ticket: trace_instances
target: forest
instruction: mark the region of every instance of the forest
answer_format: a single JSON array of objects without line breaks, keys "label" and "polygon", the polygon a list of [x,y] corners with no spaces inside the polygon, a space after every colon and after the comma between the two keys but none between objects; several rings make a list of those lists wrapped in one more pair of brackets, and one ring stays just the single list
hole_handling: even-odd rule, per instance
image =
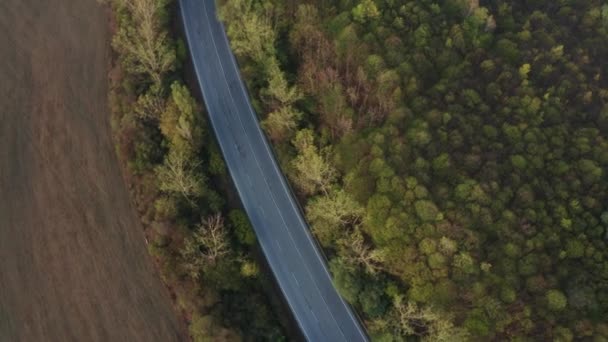
[{"label": "forest", "polygon": [[117,153],[123,165],[132,199],[143,223],[149,251],[153,257],[162,280],[169,290],[177,314],[187,328],[189,337],[194,341],[286,340],[285,321],[279,318],[282,309],[278,298],[273,297],[271,279],[263,273],[260,254],[253,231],[235,196],[222,158],[204,114],[202,105],[189,87],[186,45],[181,37],[177,1],[171,0],[108,0],[112,15],[111,26],[113,33],[112,46],[114,50],[113,63],[109,76],[111,89],[109,99],[112,116],[112,127]]},{"label": "forest", "polygon": [[222,17],[261,122],[304,208],[312,230],[327,253],[335,283],[342,295],[357,309],[374,341],[532,341],[608,341],[608,62],[608,2],[597,0],[519,0],[515,1],[445,0],[220,0]]}]

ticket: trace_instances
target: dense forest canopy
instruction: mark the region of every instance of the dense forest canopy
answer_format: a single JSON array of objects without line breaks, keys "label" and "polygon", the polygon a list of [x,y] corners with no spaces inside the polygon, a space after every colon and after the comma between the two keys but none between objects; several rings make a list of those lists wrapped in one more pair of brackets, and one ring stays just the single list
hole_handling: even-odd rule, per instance
[{"label": "dense forest canopy", "polygon": [[374,340],[401,341],[413,336],[430,341],[483,340],[608,340],[608,62],[608,2],[597,0],[508,1],[450,0],[343,0],[339,1],[221,0],[221,13],[263,125],[302,200],[313,231],[330,256],[334,280],[344,297],[360,311]]}]

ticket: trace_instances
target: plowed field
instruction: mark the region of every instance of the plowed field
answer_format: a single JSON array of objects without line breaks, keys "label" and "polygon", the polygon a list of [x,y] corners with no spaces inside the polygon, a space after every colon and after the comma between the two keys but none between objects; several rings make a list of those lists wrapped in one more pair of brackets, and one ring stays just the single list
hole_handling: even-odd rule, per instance
[{"label": "plowed field", "polygon": [[128,196],[111,140],[107,102],[107,72],[110,47],[106,12],[93,0],[0,0],[0,341],[168,341],[181,339],[181,329],[167,294],[147,254],[142,230]]}]

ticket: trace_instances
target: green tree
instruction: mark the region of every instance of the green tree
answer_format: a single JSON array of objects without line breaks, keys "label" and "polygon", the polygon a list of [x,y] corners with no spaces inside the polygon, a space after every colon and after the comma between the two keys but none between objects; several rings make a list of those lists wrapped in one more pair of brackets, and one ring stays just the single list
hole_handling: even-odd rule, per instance
[{"label": "green tree", "polygon": [[561,291],[554,289],[547,291],[545,298],[546,298],[547,307],[553,311],[560,311],[565,309],[567,305],[567,299],[565,295]]},{"label": "green tree", "polygon": [[352,11],[353,18],[357,21],[363,23],[370,19],[374,19],[379,17],[380,13],[376,5],[373,0],[362,0]]},{"label": "green tree", "polygon": [[306,129],[297,132],[293,142],[298,154],[291,164],[293,170],[292,177],[299,189],[306,194],[314,194],[320,191],[327,193],[332,183],[337,175],[337,173],[333,166],[329,163],[327,156],[320,152],[314,143],[314,136],[311,130]]},{"label": "green tree", "polygon": [[335,259],[330,262],[330,269],[333,276],[333,282],[337,289],[344,298],[352,304],[357,303],[359,295],[362,290],[363,286],[361,279],[356,276],[351,269],[346,266],[340,259]]},{"label": "green tree", "polygon": [[262,122],[262,126],[269,136],[274,142],[281,142],[291,137],[298,124],[302,114],[297,110],[288,106],[284,106],[275,111],[269,113],[267,118]]},{"label": "green tree", "polygon": [[374,286],[366,286],[364,290],[359,294],[359,302],[360,302],[364,312],[371,317],[378,317],[384,314],[388,306],[388,302],[381,291],[381,290]]},{"label": "green tree", "polygon": [[203,134],[201,122],[201,115],[197,108],[197,104],[187,88],[178,82],[174,82],[171,86],[171,97],[161,115],[159,126],[163,134],[170,143],[170,148],[177,153],[181,153],[190,158],[200,150],[202,144]]},{"label": "green tree", "polygon": [[406,302],[402,296],[396,296],[393,303],[393,307],[391,323],[395,331],[398,336],[406,337],[414,335],[421,337],[422,341],[436,341],[445,342],[452,341],[457,342],[469,340],[469,334],[464,330],[457,327],[443,314],[430,308],[422,308],[411,302]]},{"label": "green tree", "polygon": [[306,207],[306,214],[311,223],[313,231],[323,245],[330,246],[341,236],[345,235],[346,231],[354,226],[360,221],[363,214],[363,208],[355,201],[343,190],[331,191],[328,195],[318,196],[311,200]]},{"label": "green tree", "polygon": [[414,203],[414,208],[415,206],[416,213],[421,220],[426,222],[430,222],[442,219],[441,218],[441,213],[434,203],[430,201],[426,200],[419,200]]},{"label": "green tree", "polygon": [[234,230],[236,236],[240,243],[251,246],[255,243],[256,237],[254,233],[253,228],[250,223],[248,218],[245,213],[241,210],[236,209],[231,211],[228,215],[229,221],[231,226]]},{"label": "green tree", "polygon": [[122,17],[122,20],[132,20],[133,24],[121,24],[113,39],[113,45],[115,49],[121,51],[121,64],[131,73],[141,75],[147,78],[155,84],[160,85],[164,76],[174,69],[176,56],[174,47],[165,28],[167,0],[135,0],[122,3],[130,13],[130,17]]},{"label": "green tree", "polygon": [[267,16],[258,15],[253,0],[237,0],[235,1],[230,1],[220,8],[220,17],[229,23],[227,27],[227,32],[231,39],[231,47],[236,54],[248,57],[252,59],[257,63],[263,63],[265,58],[274,55],[275,51],[274,45],[276,38],[276,34],[271,25],[271,19]]},{"label": "green tree", "polygon": [[278,62],[275,58],[270,58],[265,64],[268,81],[268,87],[262,91],[262,94],[270,97],[272,101],[276,102],[282,106],[290,106],[303,97],[302,95],[296,86],[290,86],[288,83],[284,73],[280,69]]}]

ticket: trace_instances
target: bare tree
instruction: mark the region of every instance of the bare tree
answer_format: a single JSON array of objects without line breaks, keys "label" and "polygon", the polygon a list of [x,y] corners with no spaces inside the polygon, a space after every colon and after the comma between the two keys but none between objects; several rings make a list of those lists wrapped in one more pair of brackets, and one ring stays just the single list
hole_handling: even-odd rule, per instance
[{"label": "bare tree", "polygon": [[172,150],[167,157],[164,163],[156,169],[156,173],[160,190],[167,193],[177,194],[182,196],[192,204],[194,205],[194,198],[203,195],[204,189],[204,178],[198,168],[198,163],[190,161],[186,156],[178,151]]},{"label": "bare tree", "polygon": [[362,233],[359,228],[355,228],[352,233],[339,241],[342,249],[345,260],[350,264],[362,266],[367,272],[374,274],[382,269],[382,263],[384,260],[384,256],[381,251],[375,249],[366,242]]},{"label": "bare tree", "polygon": [[422,341],[445,342],[457,342],[469,340],[469,336],[466,330],[454,326],[450,319],[443,314],[428,307],[420,307],[416,304],[412,302],[405,302],[401,296],[396,296],[393,302],[393,309],[391,315],[394,318],[390,320],[396,331],[402,336],[410,336],[415,335],[420,337]]},{"label": "bare tree", "polygon": [[227,239],[227,235],[223,219],[220,214],[215,214],[204,220],[198,229],[198,237],[204,249],[202,253],[207,263],[213,265],[220,259],[228,253],[229,249],[229,245]]},{"label": "bare tree", "polygon": [[215,266],[217,262],[228,254],[230,250],[224,220],[220,214],[216,214],[203,219],[191,236],[185,239],[181,254],[183,261],[182,267],[192,278],[197,279],[200,275],[201,270],[207,266]]}]

